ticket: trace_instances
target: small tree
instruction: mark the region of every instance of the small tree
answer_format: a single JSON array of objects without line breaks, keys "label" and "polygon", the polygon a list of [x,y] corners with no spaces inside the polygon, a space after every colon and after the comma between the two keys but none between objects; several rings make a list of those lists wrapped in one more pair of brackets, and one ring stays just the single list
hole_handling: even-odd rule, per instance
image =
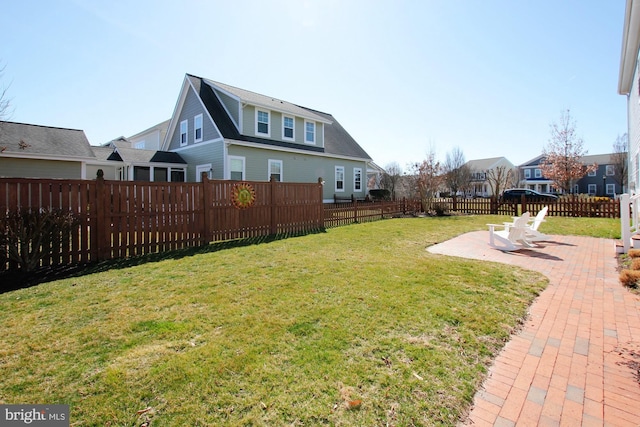
[{"label": "small tree", "polygon": [[497,197],[506,187],[510,186],[513,181],[515,172],[514,169],[510,168],[505,165],[501,165],[491,169],[487,170],[486,175],[486,179],[491,189],[491,193]]},{"label": "small tree", "polygon": [[540,167],[543,175],[552,181],[552,186],[562,193],[569,193],[573,187],[573,183],[587,174],[596,170],[598,166],[594,164],[588,166],[583,164],[582,157],[588,152],[583,147],[584,142],[576,133],[576,125],[570,114],[568,109],[561,114],[560,122],[555,122],[550,125],[551,137],[547,146],[544,151],[545,159],[541,162]]},{"label": "small tree", "polygon": [[613,177],[614,181],[620,185],[624,193],[628,184],[628,160],[627,162],[628,154],[627,152],[628,148],[628,136],[626,133],[621,136],[619,135],[613,145],[613,151],[610,157],[610,161],[614,169],[614,173]]},{"label": "small tree", "polygon": [[442,170],[444,174],[445,184],[455,198],[459,191],[467,189],[471,180],[471,169],[466,165],[465,156],[459,147],[454,147],[452,151],[446,154],[446,158]]},{"label": "small tree", "polygon": [[444,181],[442,173],[442,167],[440,163],[436,158],[435,152],[432,148],[425,159],[420,163],[413,164],[415,180],[415,187],[421,201],[422,207],[424,212],[429,212],[434,209],[433,202],[436,194]]},{"label": "small tree", "polygon": [[396,191],[400,182],[403,172],[401,166],[396,162],[392,162],[385,167],[385,171],[382,175],[380,182],[380,187],[383,189],[389,190],[392,199],[395,200],[396,198]]}]

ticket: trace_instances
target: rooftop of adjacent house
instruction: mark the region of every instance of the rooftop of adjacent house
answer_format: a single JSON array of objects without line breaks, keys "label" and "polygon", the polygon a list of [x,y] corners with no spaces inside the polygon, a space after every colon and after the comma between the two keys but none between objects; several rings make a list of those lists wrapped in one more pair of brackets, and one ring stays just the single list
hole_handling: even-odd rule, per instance
[{"label": "rooftop of adjacent house", "polygon": [[[605,153],[607,154],[586,155],[582,156],[582,163],[588,165],[594,164],[594,163],[599,165],[604,164],[610,164],[616,161],[612,157],[617,153]],[[542,154],[520,165],[519,167],[529,167],[536,166],[540,165],[545,158],[545,154]]]},{"label": "rooftop of adjacent house", "polygon": [[504,157],[494,157],[492,158],[480,159],[470,160],[465,164],[473,171],[478,171],[482,170],[482,171],[490,169],[501,163],[511,164],[511,162]]},{"label": "rooftop of adjacent house", "polygon": [[93,158],[94,154],[83,130],[37,125],[4,121],[0,121],[0,153],[7,153],[36,156],[40,155]]},{"label": "rooftop of adjacent house", "polygon": [[129,140],[134,139],[140,135],[148,133],[154,131],[158,131],[163,135],[167,130],[169,126],[170,122],[171,119],[168,119],[151,127],[135,134],[127,138],[125,138]]}]

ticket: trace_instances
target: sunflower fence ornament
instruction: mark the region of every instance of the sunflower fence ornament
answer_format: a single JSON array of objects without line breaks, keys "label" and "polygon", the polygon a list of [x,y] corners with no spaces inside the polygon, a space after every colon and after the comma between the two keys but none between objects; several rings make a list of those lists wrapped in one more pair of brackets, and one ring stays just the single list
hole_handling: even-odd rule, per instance
[{"label": "sunflower fence ornament", "polygon": [[240,183],[234,184],[231,192],[231,200],[235,208],[240,209],[245,209],[251,207],[254,203],[256,198],[256,194],[255,190],[251,184],[244,182]]}]

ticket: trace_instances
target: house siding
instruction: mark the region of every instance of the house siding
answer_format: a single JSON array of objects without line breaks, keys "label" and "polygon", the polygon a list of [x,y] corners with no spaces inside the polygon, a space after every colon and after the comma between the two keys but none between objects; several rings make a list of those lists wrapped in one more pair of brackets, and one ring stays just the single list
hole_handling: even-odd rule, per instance
[{"label": "house siding", "polygon": [[25,159],[4,157],[0,159],[0,177],[19,178],[43,178],[66,179],[82,179],[82,165],[80,162],[53,160]]},{"label": "house siding", "polygon": [[629,159],[629,185],[631,190],[640,191],[640,99],[640,94],[638,64],[636,64],[631,91],[628,96],[628,121]]},{"label": "house siding", "polygon": [[[180,123],[185,120],[188,120],[187,146],[202,144],[203,142],[213,140],[220,139],[221,136],[215,127],[213,123],[209,120],[209,116],[203,107],[196,94],[194,93],[192,88],[189,88],[186,97],[184,105],[177,119],[173,133],[170,140],[168,151],[175,151],[181,149],[180,140]],[[203,114],[203,138],[202,142],[194,143],[194,117],[199,114]]]},{"label": "house siding", "polygon": [[207,144],[198,143],[179,151],[180,156],[187,162],[187,174],[186,178],[188,182],[197,182],[196,171],[196,166],[210,163],[213,170],[212,179],[224,179],[224,140]]},{"label": "house siding", "polygon": [[239,102],[235,99],[220,91],[214,89],[214,92],[218,97],[221,102],[225,107],[230,115],[233,121],[234,121],[237,127],[240,123],[239,112]]},{"label": "house siding", "polygon": [[[347,160],[274,150],[268,150],[250,147],[231,145],[228,151],[228,155],[245,157],[245,164],[246,180],[255,181],[266,181],[268,177],[268,159],[281,160],[283,164],[283,182],[317,182],[318,178],[322,178],[325,182],[323,193],[323,200],[333,200],[335,189],[335,166],[343,166],[345,170],[344,192],[339,193],[345,197],[353,194],[358,197],[364,197],[366,193],[366,178],[365,173],[367,169],[366,162],[362,161]],[[357,192],[354,191],[354,168],[360,168],[362,172],[362,181],[361,190]]]}]

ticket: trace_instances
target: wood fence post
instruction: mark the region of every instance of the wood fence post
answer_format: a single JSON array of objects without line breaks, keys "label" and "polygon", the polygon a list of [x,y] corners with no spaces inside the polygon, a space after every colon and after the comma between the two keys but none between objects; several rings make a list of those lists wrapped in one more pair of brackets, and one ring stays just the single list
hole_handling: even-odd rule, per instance
[{"label": "wood fence post", "polygon": [[270,190],[271,194],[270,201],[270,235],[276,235],[278,230],[277,229],[277,220],[276,216],[277,214],[276,203],[277,199],[276,194],[277,183],[273,174],[270,178]]},{"label": "wood fence post", "polygon": [[111,245],[108,229],[110,225],[107,221],[106,209],[110,210],[110,198],[105,189],[104,179],[102,170],[98,170],[96,181],[95,193],[96,207],[96,225],[97,261],[101,261],[109,258]]},{"label": "wood fence post", "polygon": [[358,219],[357,211],[358,212],[357,200],[352,194],[352,199],[354,214],[354,222],[357,223]]},{"label": "wood fence post", "polygon": [[325,229],[325,216],[323,199],[324,189],[323,191],[324,183],[322,177],[319,177],[317,182],[318,184],[317,189],[318,187],[319,196],[317,214],[318,215],[317,220],[317,225],[318,229]]},{"label": "wood fence post", "polygon": [[201,222],[202,226],[200,238],[200,245],[207,245],[211,241],[211,237],[209,233],[210,225],[210,215],[211,204],[209,188],[210,187],[210,183],[207,172],[201,172],[201,193],[200,200],[202,207],[202,220]]}]

